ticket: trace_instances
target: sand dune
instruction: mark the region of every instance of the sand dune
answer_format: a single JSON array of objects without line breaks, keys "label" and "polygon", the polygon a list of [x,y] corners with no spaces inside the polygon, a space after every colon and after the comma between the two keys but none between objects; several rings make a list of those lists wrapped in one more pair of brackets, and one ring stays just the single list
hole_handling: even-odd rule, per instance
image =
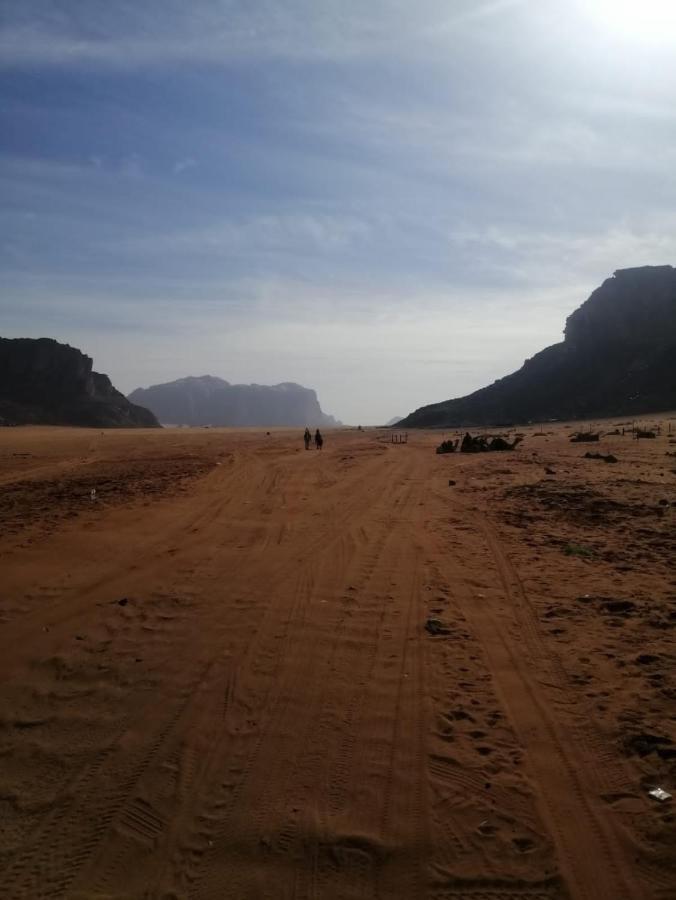
[{"label": "sand dune", "polygon": [[676,709],[673,679],[676,612],[676,419],[663,416],[663,431],[655,441],[606,436],[592,448],[619,458],[615,465],[583,457],[589,446],[570,444],[568,426],[524,429],[525,439],[514,453],[436,456],[441,433],[410,433],[408,444],[390,445],[387,431],[329,433],[323,452],[303,450],[301,432],[194,430],[106,432],[37,428],[0,430],[0,673],[3,683],[0,717],[0,893],[3,898],[234,898],[430,898],[434,900],[672,900],[676,895],[676,823],[673,801],[658,803],[647,791],[658,784],[676,795]]}]

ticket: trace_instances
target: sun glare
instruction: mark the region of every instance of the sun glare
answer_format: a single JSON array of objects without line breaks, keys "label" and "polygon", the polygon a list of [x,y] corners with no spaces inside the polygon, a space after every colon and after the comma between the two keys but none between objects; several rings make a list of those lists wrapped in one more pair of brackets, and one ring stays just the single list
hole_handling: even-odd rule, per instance
[{"label": "sun glare", "polygon": [[604,29],[617,32],[624,37],[651,42],[676,42],[676,0],[586,0],[582,5]]}]

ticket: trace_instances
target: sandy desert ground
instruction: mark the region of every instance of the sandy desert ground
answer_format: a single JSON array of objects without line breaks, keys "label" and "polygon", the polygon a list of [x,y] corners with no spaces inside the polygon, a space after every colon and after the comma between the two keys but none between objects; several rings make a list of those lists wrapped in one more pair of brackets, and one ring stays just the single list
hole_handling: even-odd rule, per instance
[{"label": "sandy desert ground", "polygon": [[[674,900],[676,896],[676,801],[658,802],[647,791],[659,785],[676,795],[676,712],[674,674],[676,604],[676,417],[662,416],[663,431],[654,441],[613,434],[592,445],[570,444],[571,426],[528,427],[522,444],[512,453],[436,456],[433,448],[447,434],[420,432],[398,447],[384,430],[328,432],[324,450],[304,452],[301,432],[178,430],[131,432],[19,428],[0,429],[0,895],[6,900],[117,898],[404,900]],[[587,450],[616,454],[616,464],[583,457]]]}]

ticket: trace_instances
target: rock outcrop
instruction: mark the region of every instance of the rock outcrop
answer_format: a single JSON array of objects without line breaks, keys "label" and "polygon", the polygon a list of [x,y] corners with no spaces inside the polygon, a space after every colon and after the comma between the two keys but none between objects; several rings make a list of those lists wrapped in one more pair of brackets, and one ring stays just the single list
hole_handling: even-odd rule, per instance
[{"label": "rock outcrop", "polygon": [[408,416],[399,425],[407,427],[430,427],[468,425],[486,425],[648,413],[676,408],[676,269],[668,265],[619,270],[602,284],[566,321],[565,340],[544,350],[525,362],[521,369],[468,396],[423,407]]},{"label": "rock outcrop", "polygon": [[284,383],[273,386],[253,385],[235,385],[214,376],[185,377],[172,382],[137,389],[129,395],[129,400],[147,407],[165,424],[198,426],[203,425],[240,427],[253,426],[335,427],[341,423],[322,412],[315,391],[292,383]]},{"label": "rock outcrop", "polygon": [[109,427],[158,427],[158,422],[148,410],[132,404],[113,387],[108,377],[92,370],[93,360],[77,349],[50,339],[12,339],[0,338],[0,424],[40,424]]}]

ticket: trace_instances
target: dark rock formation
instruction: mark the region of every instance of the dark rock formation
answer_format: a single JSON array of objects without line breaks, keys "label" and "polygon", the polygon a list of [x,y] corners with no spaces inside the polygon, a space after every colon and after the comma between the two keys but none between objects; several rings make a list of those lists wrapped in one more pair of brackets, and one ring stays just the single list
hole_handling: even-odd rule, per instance
[{"label": "dark rock formation", "polygon": [[108,377],[92,371],[92,359],[76,349],[47,338],[35,339],[0,339],[0,424],[41,424],[109,427],[158,427],[158,423],[152,413],[131,403],[113,387]]},{"label": "dark rock formation", "polygon": [[618,459],[613,454],[609,454],[605,455],[597,452],[593,453],[592,452],[588,452],[584,454],[584,458],[591,459],[596,459],[601,460],[607,463],[617,463]]},{"label": "dark rock formation", "polygon": [[174,425],[253,426],[293,426],[334,427],[340,424],[331,416],[325,415],[320,408],[315,391],[292,383],[284,383],[273,386],[251,385],[233,385],[222,379],[211,376],[183,378],[173,382],[137,389],[129,395],[129,399],[150,409],[161,422]]},{"label": "dark rock formation", "polygon": [[406,427],[450,427],[465,424],[485,425],[506,422],[538,421],[646,413],[676,408],[676,270],[669,265],[620,270],[604,282],[567,320],[564,341],[542,351],[527,361],[521,369],[470,395],[420,408],[399,424]]}]

